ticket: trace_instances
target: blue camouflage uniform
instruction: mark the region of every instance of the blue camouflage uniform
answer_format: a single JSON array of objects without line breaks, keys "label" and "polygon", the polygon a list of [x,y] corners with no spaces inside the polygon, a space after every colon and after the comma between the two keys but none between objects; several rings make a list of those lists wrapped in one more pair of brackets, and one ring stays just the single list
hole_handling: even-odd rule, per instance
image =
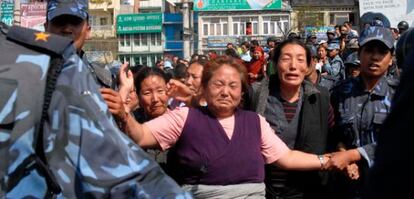
[{"label": "blue camouflage uniform", "polygon": [[[2,94],[0,98],[0,155],[2,159],[0,163],[0,198],[49,198],[53,197],[66,198],[192,198],[189,194],[182,191],[178,185],[162,171],[160,167],[138,146],[118,129],[99,91],[99,87],[93,78],[91,72],[77,54],[71,44],[71,40],[58,36],[13,26],[9,31],[1,24],[0,43],[0,90]],[[43,96],[51,96],[48,107],[44,113],[47,118],[41,126],[39,120],[42,110]],[[55,78],[55,88],[49,92],[44,93],[46,81]],[[49,76],[48,72],[58,65],[62,68],[59,76]],[[41,153],[45,157],[42,162]],[[43,144],[37,146],[38,141]]]},{"label": "blue camouflage uniform", "polygon": [[[325,64],[324,67],[326,67],[325,69],[328,73],[330,75],[336,79],[337,81],[344,80],[345,78],[345,69],[343,61],[339,55],[339,54],[333,58],[331,59],[330,57],[329,63]],[[335,49],[339,50],[339,44],[335,43],[332,43],[328,45],[328,50],[332,50]]]},{"label": "blue camouflage uniform", "polygon": [[364,160],[371,166],[373,162],[377,135],[379,128],[390,111],[391,101],[395,92],[396,83],[390,81],[384,76],[371,92],[365,90],[361,77],[354,78],[346,80],[333,88],[331,99],[335,114],[336,134],[339,140],[343,142],[348,149],[357,148]]},{"label": "blue camouflage uniform", "polygon": [[[356,78],[348,79],[340,83],[333,90],[331,98],[332,103],[335,113],[335,135],[340,142],[344,144],[346,149],[357,149],[361,157],[361,161],[357,162],[360,174],[358,180],[350,180],[346,175],[341,175],[347,179],[338,180],[337,182],[342,181],[343,185],[337,185],[335,192],[340,194],[336,198],[360,198],[367,182],[369,168],[374,164],[374,156],[379,132],[382,127],[384,121],[391,110],[391,104],[398,82],[388,78],[385,73],[380,76],[368,72],[371,64],[383,61],[387,61],[386,52],[389,56],[393,51],[394,40],[390,31],[386,28],[373,26],[365,29],[361,32],[359,43],[361,50],[360,54],[361,66],[361,74]],[[366,90],[363,77],[368,81],[368,78],[374,78],[378,81],[371,90]],[[385,63],[380,63],[380,67],[384,67]],[[366,48],[371,51],[366,52]],[[377,48],[375,52],[372,48]]]}]

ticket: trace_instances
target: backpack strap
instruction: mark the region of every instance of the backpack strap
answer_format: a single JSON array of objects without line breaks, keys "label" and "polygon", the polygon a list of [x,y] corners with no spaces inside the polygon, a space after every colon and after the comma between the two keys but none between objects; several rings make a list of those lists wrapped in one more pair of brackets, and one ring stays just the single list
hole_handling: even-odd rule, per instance
[{"label": "backpack strap", "polygon": [[9,174],[9,180],[7,186],[8,191],[12,190],[20,181],[23,178],[27,175],[33,170],[37,170],[39,174],[44,177],[48,186],[48,190],[45,197],[50,198],[62,192],[58,182],[55,177],[53,173],[49,169],[44,149],[43,140],[43,126],[45,122],[49,120],[48,115],[48,111],[54,89],[55,90],[57,79],[63,67],[63,57],[54,56],[52,57],[46,80],[42,112],[40,117],[35,118],[38,122],[34,136],[34,141],[33,146],[35,149],[35,153],[27,157],[16,169],[13,173]]},{"label": "backpack strap", "polygon": [[47,161],[44,149],[44,145],[43,140],[44,140],[43,131],[43,127],[45,122],[49,120],[48,113],[49,106],[52,98],[52,95],[55,89],[58,77],[62,70],[64,63],[62,57],[52,57],[51,62],[47,76],[45,92],[44,93],[44,99],[43,103],[42,114],[35,139],[36,154],[44,165],[42,165],[45,169],[45,174],[46,180],[48,185],[49,193],[58,194],[62,192],[62,191],[54,175],[50,170],[47,165]]}]

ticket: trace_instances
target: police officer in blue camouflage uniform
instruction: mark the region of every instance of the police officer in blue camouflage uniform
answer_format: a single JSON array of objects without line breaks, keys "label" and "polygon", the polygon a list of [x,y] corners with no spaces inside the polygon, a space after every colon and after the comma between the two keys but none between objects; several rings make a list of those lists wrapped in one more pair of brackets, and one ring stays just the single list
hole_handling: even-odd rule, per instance
[{"label": "police officer in blue camouflage uniform", "polygon": [[335,78],[337,81],[344,80],[345,78],[345,72],[344,65],[343,61],[339,55],[339,52],[340,48],[339,43],[333,42],[328,44],[328,55],[330,58],[330,59],[329,63],[325,64],[325,68],[326,67],[324,70],[328,72],[328,74]]},{"label": "police officer in blue camouflage uniform", "polygon": [[103,67],[96,64],[92,64],[88,61],[87,57],[82,49],[85,43],[86,39],[88,39],[90,35],[91,29],[89,23],[88,4],[88,0],[49,0],[47,6],[47,20],[45,24],[45,30],[48,32],[68,37],[74,40],[74,45],[76,48],[78,54],[82,59],[88,66],[95,78],[98,83],[102,87],[115,88],[115,83],[112,79],[111,73]]},{"label": "police officer in blue camouflage uniform", "polygon": [[160,167],[139,147],[118,129],[99,91],[100,86],[96,82],[89,69],[77,54],[71,40],[60,36],[19,27],[8,27],[0,22],[0,160],[0,198],[192,198],[189,194],[182,191],[176,183],[162,171]]},{"label": "police officer in blue camouflage uniform", "polygon": [[336,175],[335,180],[335,192],[337,195],[333,198],[360,198],[364,183],[367,178],[367,172],[374,162],[374,155],[377,139],[377,135],[385,118],[389,114],[396,84],[390,81],[386,77],[387,70],[392,65],[394,48],[394,40],[390,30],[383,27],[371,26],[362,31],[359,43],[360,75],[356,78],[348,79],[342,82],[333,89],[331,100],[335,113],[335,136],[339,142],[340,152],[333,153],[330,159],[325,166],[339,170],[344,171],[345,175]]}]

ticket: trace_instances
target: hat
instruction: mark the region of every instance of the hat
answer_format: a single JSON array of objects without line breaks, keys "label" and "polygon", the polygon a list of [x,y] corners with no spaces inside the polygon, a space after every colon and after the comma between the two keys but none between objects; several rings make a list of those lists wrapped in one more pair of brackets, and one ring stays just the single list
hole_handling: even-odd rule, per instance
[{"label": "hat", "polygon": [[339,43],[329,43],[328,46],[328,50],[331,50],[340,49],[340,47]]},{"label": "hat", "polygon": [[327,34],[331,34],[336,35],[335,30],[331,29],[333,30],[329,30],[328,29]]},{"label": "hat", "polygon": [[347,64],[345,65],[349,64],[357,66],[360,66],[360,61],[358,55],[358,54],[359,53],[355,52],[349,55],[348,56],[345,61],[344,64]]},{"label": "hat", "polygon": [[371,23],[370,25],[373,26],[385,27],[384,26],[383,20],[382,22],[380,19],[374,19]]},{"label": "hat", "polygon": [[58,16],[65,15],[71,15],[76,16],[82,19],[87,19],[88,15],[88,0],[49,0],[47,6],[47,20],[49,21]]},{"label": "hat", "polygon": [[171,62],[167,60],[165,61],[164,62],[164,68],[171,68],[172,70],[173,67]]},{"label": "hat", "polygon": [[317,44],[320,45],[328,42],[326,40],[322,40]]},{"label": "hat", "polygon": [[317,38],[315,33],[310,33],[307,38]]},{"label": "hat", "polygon": [[359,48],[358,41],[358,39],[356,38],[352,38],[354,39],[349,40],[348,44],[345,46],[350,49],[354,49]]},{"label": "hat", "polygon": [[390,49],[391,49],[394,47],[394,43],[395,41],[391,32],[388,28],[380,27],[376,26],[372,26],[363,30],[359,39],[359,45],[362,46],[371,41],[377,40],[383,43]]}]

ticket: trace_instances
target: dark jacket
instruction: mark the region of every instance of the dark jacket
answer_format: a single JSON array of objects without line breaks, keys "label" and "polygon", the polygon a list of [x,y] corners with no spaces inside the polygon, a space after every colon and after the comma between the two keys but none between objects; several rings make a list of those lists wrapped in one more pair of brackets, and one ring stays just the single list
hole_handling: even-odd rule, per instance
[{"label": "dark jacket", "polygon": [[[293,149],[310,153],[319,154],[325,153],[327,149],[328,131],[329,92],[324,88],[318,86],[314,86],[311,82],[305,80],[302,85],[302,106],[300,107],[296,138]],[[322,185],[324,182],[325,176],[316,171],[299,172],[297,171],[283,171],[271,166],[266,169],[266,175],[267,197],[272,196],[279,195],[283,198],[295,195],[304,198],[322,198],[326,195]],[[264,115],[266,108],[267,103],[271,101],[270,99],[279,88],[279,80],[277,76],[273,74],[270,78],[267,84],[263,84],[263,87],[254,95],[252,104],[253,108],[259,114]],[[275,114],[284,114],[283,110],[274,110]],[[270,117],[267,113],[266,121],[274,120],[274,117]],[[271,125],[278,135],[277,127]],[[274,106],[267,106],[269,108]],[[278,176],[280,173],[282,177]]]}]

